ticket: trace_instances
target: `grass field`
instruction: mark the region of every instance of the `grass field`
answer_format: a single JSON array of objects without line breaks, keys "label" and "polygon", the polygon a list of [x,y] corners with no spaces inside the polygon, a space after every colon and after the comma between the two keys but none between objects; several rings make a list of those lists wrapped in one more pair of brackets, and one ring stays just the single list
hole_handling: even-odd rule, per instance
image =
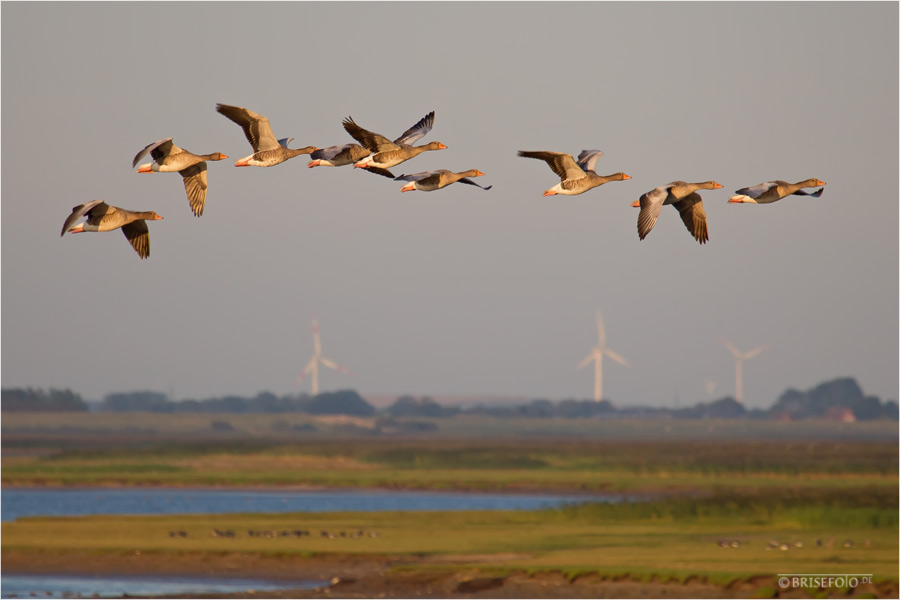
[{"label": "grass field", "polygon": [[[722,494],[702,500],[657,501],[641,505],[588,505],[530,512],[372,513],[330,513],[271,515],[212,515],[138,517],[30,518],[2,525],[3,552],[164,553],[175,557],[184,553],[256,553],[282,557],[306,557],[320,554],[409,555],[423,569],[422,557],[432,557],[430,569],[451,559],[455,566],[474,565],[487,572],[554,570],[572,576],[585,573],[624,575],[639,579],[659,575],[679,581],[698,576],[723,585],[737,579],[778,572],[872,572],[881,580],[897,580],[897,496],[885,491],[866,495],[868,506],[860,507],[853,493],[836,497],[821,493],[742,496]],[[276,533],[308,529],[312,535],[299,537]],[[234,537],[212,536],[215,529],[235,532]],[[275,532],[277,537],[250,536],[248,532]],[[774,540],[789,545],[788,549],[770,548]],[[171,537],[169,531],[186,531],[187,537]],[[738,542],[738,548],[721,546],[720,542]]]},{"label": "grass field", "polygon": [[[516,422],[489,435],[411,437],[363,434],[364,421],[315,420],[315,431],[271,436],[261,415],[226,417],[244,429],[228,436],[201,429],[220,416],[153,415],[143,422],[143,433],[124,433],[122,414],[105,420],[62,423],[30,417],[3,421],[2,485],[217,485],[361,487],[425,489],[581,491],[641,493],[652,500],[637,503],[589,504],[533,512],[353,513],[133,517],[31,518],[2,524],[3,561],[17,557],[151,554],[165,557],[210,556],[245,553],[287,561],[330,556],[400,557],[412,570],[476,568],[482,573],[558,571],[572,577],[586,572],[645,581],[659,577],[682,581],[697,577],[722,585],[734,580],[784,572],[870,572],[883,581],[898,580],[898,452],[896,424],[808,423],[797,436],[782,428],[763,432],[758,424],[719,422],[689,423],[633,422],[611,434],[608,423],[596,422],[590,436],[581,429],[567,437],[523,433]],[[234,531],[234,537],[212,536],[214,529]],[[275,531],[274,537],[252,536],[248,532]],[[309,529],[311,536],[276,534]],[[184,530],[188,535],[173,537],[168,532]]]}]

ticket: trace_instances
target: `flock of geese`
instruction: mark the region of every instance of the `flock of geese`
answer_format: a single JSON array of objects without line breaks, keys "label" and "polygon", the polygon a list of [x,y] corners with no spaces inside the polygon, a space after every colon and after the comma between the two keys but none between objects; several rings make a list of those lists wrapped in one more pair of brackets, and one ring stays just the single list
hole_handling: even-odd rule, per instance
[{"label": "flock of geese", "polygon": [[[246,108],[218,103],[215,110],[240,126],[254,153],[235,161],[235,167],[271,167],[300,155],[310,155],[309,167],[350,165],[396,180],[408,182],[400,191],[435,191],[458,182],[489,190],[492,186],[481,186],[470,178],[485,175],[477,168],[455,173],[444,169],[394,176],[390,169],[426,151],[445,149],[445,144],[435,141],[419,146],[412,145],[432,131],[435,112],[430,112],[393,141],[377,133],[362,128],[350,116],[342,121],[345,131],[358,142],[319,149],[315,146],[293,149],[287,146],[294,138],[276,138],[267,118]],[[698,190],[721,189],[722,185],[714,181],[693,183],[674,181],[644,193],[632,206],[640,208],[637,224],[639,239],[643,240],[653,228],[664,204],[676,207],[689,232],[701,245],[708,241],[706,215]],[[218,152],[196,155],[175,145],[170,137],[147,145],[133,158],[132,169],[149,153],[153,161],[139,166],[137,173],[176,172],[181,174],[191,210],[197,218],[203,214],[207,188],[207,162],[227,159],[228,155]],[[148,258],[150,249],[147,221],[163,219],[154,211],[132,211],[110,205],[99,199],[74,207],[64,224],[61,233],[102,232],[120,229],[141,258]],[[560,183],[544,191],[544,196],[580,194],[606,183],[631,179],[629,175],[621,172],[605,176],[595,173],[596,162],[604,154],[599,150],[582,150],[576,161],[571,154],[548,151],[519,151],[517,156],[544,160],[560,179]],[[790,195],[822,196],[823,188],[807,193],[804,188],[824,186],[825,182],[811,178],[797,183],[775,180],[737,190],[728,203],[771,203]],[[73,225],[84,217],[83,223]]]}]

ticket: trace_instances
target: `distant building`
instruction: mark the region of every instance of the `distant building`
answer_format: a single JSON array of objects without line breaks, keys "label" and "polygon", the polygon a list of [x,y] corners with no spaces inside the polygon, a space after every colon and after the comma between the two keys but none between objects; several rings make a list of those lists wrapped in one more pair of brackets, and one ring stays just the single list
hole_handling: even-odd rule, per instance
[{"label": "distant building", "polygon": [[826,410],[824,417],[826,420],[847,423],[856,422],[856,418],[851,408],[833,407]]}]

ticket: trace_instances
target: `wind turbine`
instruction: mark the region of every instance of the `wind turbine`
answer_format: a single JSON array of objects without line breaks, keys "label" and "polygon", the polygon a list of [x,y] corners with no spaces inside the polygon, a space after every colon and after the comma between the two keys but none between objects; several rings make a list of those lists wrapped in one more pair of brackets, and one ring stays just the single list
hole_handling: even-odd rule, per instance
[{"label": "wind turbine", "polygon": [[314,396],[318,394],[318,366],[320,363],[324,366],[349,375],[351,374],[348,368],[339,365],[329,359],[322,356],[321,351],[321,343],[319,333],[317,320],[313,318],[312,323],[314,338],[314,353],[310,360],[304,368],[296,382],[298,386],[307,375],[311,375],[311,394]]},{"label": "wind turbine", "polygon": [[578,366],[578,370],[583,368],[593,361],[595,366],[595,374],[594,397],[595,401],[599,402],[602,398],[602,365],[604,355],[624,366],[628,367],[630,364],[628,360],[608,348],[606,344],[605,330],[601,313],[598,309],[597,314],[598,343]]},{"label": "wind turbine", "polygon": [[739,404],[743,404],[742,391],[742,364],[743,360],[751,358],[757,355],[763,351],[769,348],[769,345],[763,345],[743,353],[731,343],[723,337],[721,341],[730,351],[733,355],[735,359],[735,399]]}]

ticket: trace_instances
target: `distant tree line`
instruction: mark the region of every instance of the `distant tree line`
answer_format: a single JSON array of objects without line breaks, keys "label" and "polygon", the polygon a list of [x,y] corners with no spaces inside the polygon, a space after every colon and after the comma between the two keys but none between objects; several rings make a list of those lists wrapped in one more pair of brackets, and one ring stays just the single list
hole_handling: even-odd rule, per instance
[{"label": "distant tree line", "polygon": [[[864,395],[854,378],[839,378],[805,391],[787,389],[768,410],[748,409],[730,397],[682,408],[630,407],[618,408],[606,399],[602,401],[567,399],[557,402],[539,398],[518,406],[478,406],[467,408],[442,406],[431,398],[403,395],[381,412],[384,423],[394,427],[401,427],[400,418],[444,418],[462,414],[484,415],[493,417],[560,418],[620,418],[735,419],[739,418],[774,419],[832,418],[836,420],[851,420],[898,419],[898,406],[896,401],[882,402],[878,397]],[[228,396],[208,399],[171,401],[164,393],[143,391],[108,394],[97,406],[96,410],[119,412],[138,411],[172,413],[200,412],[215,413],[301,413],[319,415],[337,414],[364,417],[374,416],[377,410],[352,389],[309,396],[305,394],[280,397],[269,392],[262,392],[253,397]],[[85,411],[89,408],[79,395],[69,390],[34,390],[30,389],[2,389],[2,411]]]},{"label": "distant tree line", "polygon": [[87,411],[88,407],[80,395],[68,389],[63,390],[51,389],[46,392],[41,389],[3,388],[0,397],[0,406],[3,412],[25,412],[48,411],[66,412],[77,411]]}]

